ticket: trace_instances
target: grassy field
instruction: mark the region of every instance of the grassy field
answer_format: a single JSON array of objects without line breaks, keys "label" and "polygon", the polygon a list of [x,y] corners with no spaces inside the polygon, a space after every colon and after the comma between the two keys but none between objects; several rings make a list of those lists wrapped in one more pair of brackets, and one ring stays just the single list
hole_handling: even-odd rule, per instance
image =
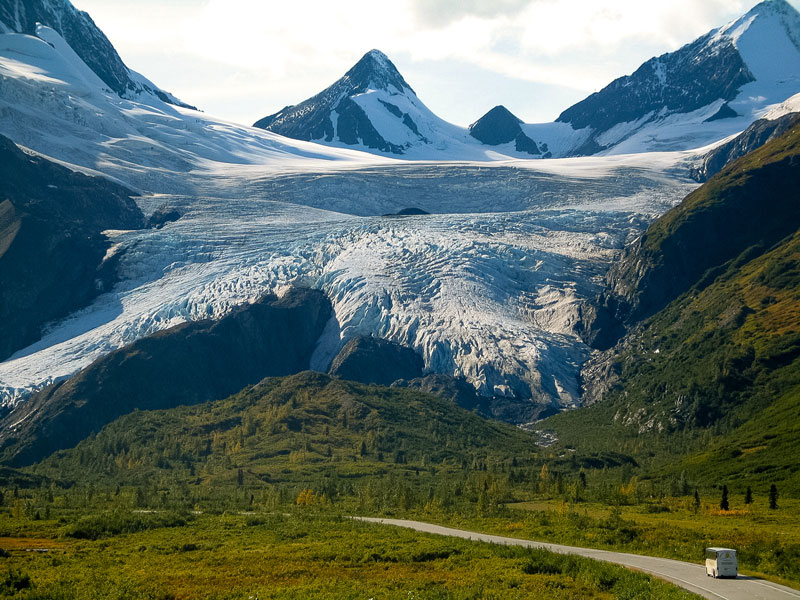
[{"label": "grassy field", "polygon": [[537,598],[570,599],[688,599],[697,597],[642,574],[580,558],[556,555],[542,551],[477,543],[355,522],[341,518],[326,508],[298,506],[285,513],[224,514],[220,515],[123,510],[65,514],[54,520],[28,520],[0,514],[0,547],[5,549],[0,580],[0,596],[24,599],[180,599],[197,598],[226,599],[305,599],[310,598],[385,599],[494,599]]}]

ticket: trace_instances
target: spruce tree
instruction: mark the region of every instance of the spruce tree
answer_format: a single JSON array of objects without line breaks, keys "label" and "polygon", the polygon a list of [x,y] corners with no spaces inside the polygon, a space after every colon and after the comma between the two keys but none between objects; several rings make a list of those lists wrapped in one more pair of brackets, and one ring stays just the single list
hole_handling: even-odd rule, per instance
[{"label": "spruce tree", "polygon": [[777,504],[778,497],[778,493],[776,485],[772,484],[770,488],[769,495],[769,509],[778,509],[778,502]]},{"label": "spruce tree", "polygon": [[725,511],[729,511],[728,490],[727,485],[723,485],[722,491],[722,495],[720,503],[720,510]]},{"label": "spruce tree", "polygon": [[744,499],[744,504],[747,505],[751,505],[753,500],[752,495],[752,490],[750,486],[746,487],[746,491]]},{"label": "spruce tree", "polygon": [[696,515],[698,513],[701,506],[701,503],[698,490],[695,490],[694,495],[694,511]]}]

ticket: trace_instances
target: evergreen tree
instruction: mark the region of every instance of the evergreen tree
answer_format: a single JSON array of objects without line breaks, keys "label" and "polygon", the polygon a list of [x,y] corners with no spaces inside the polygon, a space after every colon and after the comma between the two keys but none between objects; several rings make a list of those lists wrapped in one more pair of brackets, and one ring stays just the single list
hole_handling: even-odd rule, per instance
[{"label": "evergreen tree", "polygon": [[725,511],[729,511],[728,490],[727,485],[723,485],[722,491],[722,495],[720,503],[720,510]]},{"label": "evergreen tree", "polygon": [[689,494],[689,490],[690,488],[689,483],[687,479],[686,471],[684,470],[680,472],[680,477],[678,483],[678,495],[685,496]]},{"label": "evergreen tree", "polygon": [[778,497],[778,493],[776,485],[772,484],[770,488],[769,495],[769,509],[778,509],[778,502],[777,504]]},{"label": "evergreen tree", "polygon": [[752,504],[753,499],[752,494],[752,490],[750,486],[749,485],[746,489],[744,500],[744,505],[748,505]]},{"label": "evergreen tree", "polygon": [[135,506],[139,508],[143,507],[147,504],[147,500],[146,495],[144,491],[141,487],[137,487],[135,491],[135,496],[134,500]]},{"label": "evergreen tree", "polygon": [[698,513],[701,506],[701,503],[698,490],[695,490],[694,495],[694,501],[693,505],[695,514],[697,514]]}]

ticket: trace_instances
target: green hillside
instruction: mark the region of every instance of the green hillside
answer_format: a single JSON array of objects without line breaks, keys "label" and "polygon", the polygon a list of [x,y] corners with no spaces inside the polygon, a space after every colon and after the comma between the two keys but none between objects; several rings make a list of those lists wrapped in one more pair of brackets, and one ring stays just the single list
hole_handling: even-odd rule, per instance
[{"label": "green hillside", "polygon": [[[800,127],[734,163],[648,229],[642,253],[648,256],[646,263],[658,265],[642,279],[657,277],[652,272],[669,270],[672,253],[682,252],[682,261],[703,264],[707,259],[692,250],[708,242],[693,239],[704,234],[696,225],[713,220],[750,221],[753,225],[717,226],[737,235],[719,242],[727,248],[742,248],[733,258],[700,274],[687,291],[634,329],[616,347],[598,359],[603,368],[586,369],[586,387],[612,384],[595,406],[546,420],[541,427],[557,430],[562,445],[585,451],[613,450],[633,455],[648,473],[671,475],[685,471],[693,481],[706,485],[744,486],[783,482],[783,488],[800,495],[800,332],[800,199],[797,186],[786,188],[800,177]],[[629,255],[619,272],[632,272],[643,265],[642,256]]]},{"label": "green hillside", "polygon": [[229,398],[212,403],[157,411],[138,411],[120,418],[71,450],[60,451],[33,468],[36,473],[63,481],[88,482],[112,482],[124,485],[147,484],[165,477],[174,482],[248,486],[281,483],[311,484],[326,475],[353,481],[364,475],[414,472],[431,467],[460,470],[488,461],[522,460],[536,449],[531,436],[511,426],[488,420],[437,397],[409,390],[351,383],[308,371],[291,377],[268,379]]}]

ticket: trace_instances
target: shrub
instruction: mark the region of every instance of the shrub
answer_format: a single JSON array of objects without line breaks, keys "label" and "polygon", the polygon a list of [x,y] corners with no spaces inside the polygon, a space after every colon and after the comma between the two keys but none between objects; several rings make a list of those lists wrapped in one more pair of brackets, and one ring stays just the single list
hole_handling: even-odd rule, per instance
[{"label": "shrub", "polygon": [[68,526],[63,531],[63,535],[79,539],[89,539],[94,540],[119,534],[130,533],[166,527],[179,527],[187,524],[191,517],[175,513],[130,513],[119,510],[107,512],[96,515],[87,516]]}]

